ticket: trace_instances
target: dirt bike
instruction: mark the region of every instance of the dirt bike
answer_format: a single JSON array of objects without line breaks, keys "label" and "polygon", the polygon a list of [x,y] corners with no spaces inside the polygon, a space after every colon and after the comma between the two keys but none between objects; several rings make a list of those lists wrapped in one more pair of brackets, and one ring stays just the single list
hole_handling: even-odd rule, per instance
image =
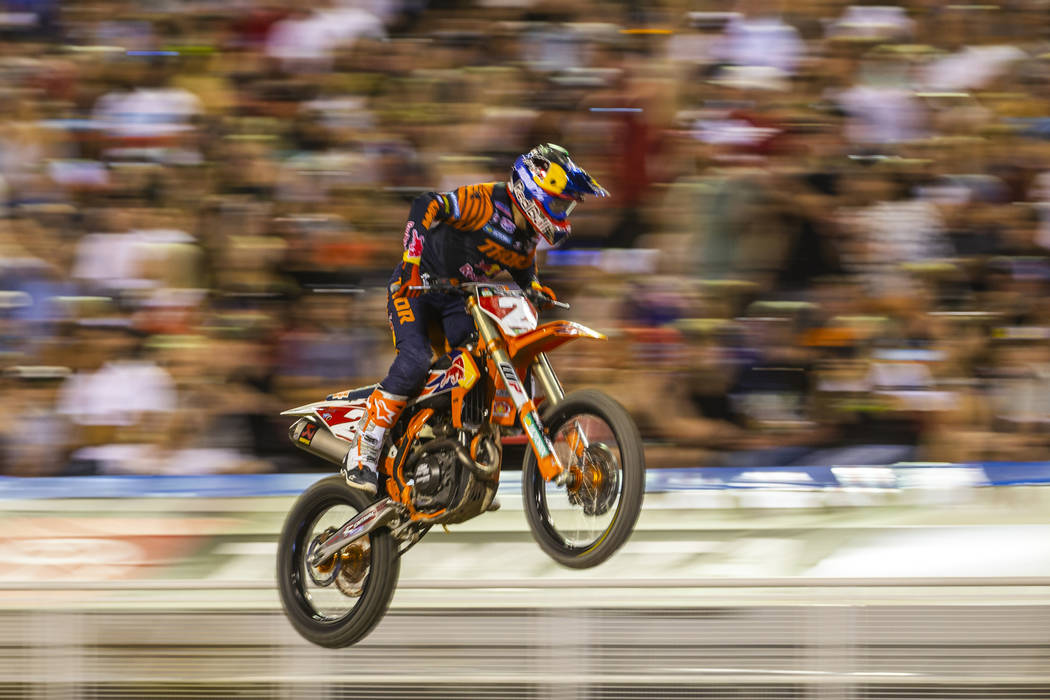
[{"label": "dirt bike", "polygon": [[[631,535],[642,505],[645,476],[644,452],[637,426],[621,404],[597,390],[582,390],[566,395],[546,354],[576,338],[605,339],[604,335],[574,322],[559,320],[538,325],[538,312],[526,293],[497,284],[472,283],[459,285],[435,284],[426,289],[461,295],[478,331],[475,342],[449,351],[435,362],[420,394],[411,401],[387,434],[379,462],[379,494],[373,497],[347,486],[341,474],[323,478],[305,491],[290,510],[279,538],[277,576],[285,616],[305,639],[324,647],[348,647],[365,637],[384,616],[399,578],[399,558],[436,525],[460,523],[493,508],[501,471],[503,436],[522,431],[529,444],[522,467],[522,491],[527,522],[540,547],[557,562],[571,568],[590,568],[608,559]],[[373,386],[368,385],[281,413],[298,418],[288,435],[296,446],[341,466]]]}]

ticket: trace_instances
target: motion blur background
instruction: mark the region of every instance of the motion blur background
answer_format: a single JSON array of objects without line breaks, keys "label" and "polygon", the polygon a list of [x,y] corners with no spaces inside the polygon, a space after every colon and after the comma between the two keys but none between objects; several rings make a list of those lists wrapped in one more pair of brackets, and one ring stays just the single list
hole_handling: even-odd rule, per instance
[{"label": "motion blur background", "polygon": [[[1050,436],[1050,5],[1044,0],[952,5],[934,0],[852,4],[847,0],[572,0],[0,0],[0,476],[0,561],[0,697],[631,697],[760,698],[1050,697],[1047,496],[1031,483],[1046,481]],[[577,208],[569,246],[539,253],[540,277],[573,306],[568,317],[609,333],[614,342],[569,346],[552,357],[567,387],[600,386],[626,405],[641,425],[653,474],[638,533],[622,554],[590,575],[571,576],[546,561],[525,532],[513,474],[507,475],[503,512],[427,540],[409,558],[393,612],[364,647],[335,656],[305,647],[281,619],[272,591],[273,539],[292,497],[324,467],[291,448],[279,410],[382,377],[392,357],[383,286],[399,254],[404,217],[416,193],[505,178],[515,156],[544,141],[560,143],[614,195]],[[383,672],[396,646],[428,633],[408,648],[400,677]]]},{"label": "motion blur background", "polygon": [[878,7],[842,2],[548,2],[521,0],[323,2],[6,0],[0,20],[0,173],[3,179],[0,361],[4,369],[1,473],[23,475],[288,471],[310,467],[287,450],[277,410],[383,376],[392,354],[381,287],[396,261],[408,202],[420,191],[506,178],[514,157],[541,141],[561,143],[614,194],[578,208],[569,246],[539,255],[542,278],[575,306],[571,317],[614,334],[615,343],[558,353],[567,386],[602,385],[636,413],[655,459],[665,466],[1044,459],[1048,451],[1050,169],[1050,14],[1035,0],[981,6],[918,2]]}]

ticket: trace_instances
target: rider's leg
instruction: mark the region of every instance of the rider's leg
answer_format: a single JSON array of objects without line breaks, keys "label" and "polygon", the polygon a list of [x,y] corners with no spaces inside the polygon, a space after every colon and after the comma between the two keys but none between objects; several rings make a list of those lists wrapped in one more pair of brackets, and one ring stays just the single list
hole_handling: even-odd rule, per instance
[{"label": "rider's leg", "polygon": [[431,360],[431,350],[426,331],[427,305],[421,297],[395,303],[393,299],[388,300],[388,308],[395,341],[396,356],[387,375],[368,399],[366,412],[359,424],[344,466],[344,474],[349,485],[373,494],[377,492],[377,465],[385,433],[396,421],[407,402],[407,398],[415,393],[426,377]]},{"label": "rider's leg", "polygon": [[[441,315],[443,331],[450,347],[462,346],[470,340],[472,336],[476,334],[476,330],[474,322],[467,311],[462,300],[456,297],[444,296],[441,300]],[[488,507],[489,512],[497,510],[502,506],[498,496],[494,496]]]},{"label": "rider's leg", "polygon": [[463,345],[476,333],[474,322],[467,311],[462,299],[449,295],[443,295],[439,301],[442,327],[443,332],[451,348]]},{"label": "rider's leg", "polygon": [[393,425],[406,403],[406,397],[389,393],[379,387],[368,397],[366,413],[359,423],[345,461],[344,474],[350,486],[375,494],[378,487],[377,465],[386,431]]}]

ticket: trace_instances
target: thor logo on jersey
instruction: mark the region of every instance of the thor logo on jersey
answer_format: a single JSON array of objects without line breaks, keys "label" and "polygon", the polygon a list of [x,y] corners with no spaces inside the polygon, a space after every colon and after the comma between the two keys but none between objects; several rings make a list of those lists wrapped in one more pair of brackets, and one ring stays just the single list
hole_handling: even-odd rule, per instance
[{"label": "thor logo on jersey", "polygon": [[490,240],[485,240],[478,248],[479,251],[504,266],[517,269],[522,269],[528,266],[531,260],[532,256],[514,252],[506,249],[495,242]]}]

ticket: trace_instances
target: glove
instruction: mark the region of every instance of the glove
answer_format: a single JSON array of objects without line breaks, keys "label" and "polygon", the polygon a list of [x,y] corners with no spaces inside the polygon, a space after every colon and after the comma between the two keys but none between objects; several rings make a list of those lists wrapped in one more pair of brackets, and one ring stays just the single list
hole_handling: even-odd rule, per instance
[{"label": "glove", "polygon": [[421,287],[423,283],[418,259],[412,260],[406,257],[400,265],[399,271],[400,277],[398,281],[393,282],[390,286],[390,293],[393,298],[407,297],[412,298],[417,297],[423,294],[423,290],[419,289],[411,289],[411,287]]},{"label": "glove", "polygon": [[534,279],[531,283],[530,288],[526,293],[527,297],[537,306],[546,307],[557,301],[557,297],[553,290],[549,287],[542,285],[539,281]]}]

